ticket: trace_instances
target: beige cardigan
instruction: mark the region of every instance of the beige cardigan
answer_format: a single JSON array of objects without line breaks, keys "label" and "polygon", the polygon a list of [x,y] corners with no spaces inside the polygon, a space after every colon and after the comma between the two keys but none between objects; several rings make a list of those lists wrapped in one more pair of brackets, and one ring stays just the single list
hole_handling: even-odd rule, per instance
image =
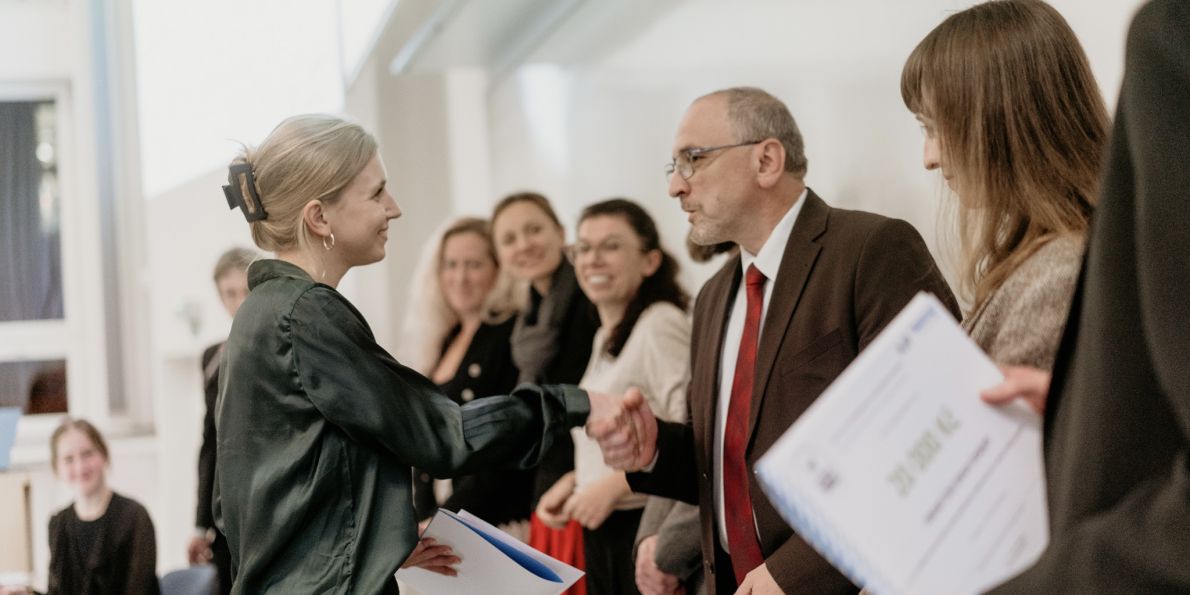
[{"label": "beige cardigan", "polygon": [[964,321],[963,326],[975,342],[999,365],[1026,365],[1047,370],[1051,370],[1067,317],[1082,259],[1086,238],[1080,234],[1056,238],[1046,243],[1009,275],[984,303]]}]

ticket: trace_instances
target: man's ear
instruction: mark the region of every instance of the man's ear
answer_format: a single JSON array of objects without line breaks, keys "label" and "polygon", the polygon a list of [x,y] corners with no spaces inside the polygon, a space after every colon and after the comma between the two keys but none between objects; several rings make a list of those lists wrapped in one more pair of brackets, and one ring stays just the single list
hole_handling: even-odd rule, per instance
[{"label": "man's ear", "polygon": [[770,138],[761,142],[757,148],[757,158],[758,162],[757,177],[758,184],[764,188],[769,188],[775,185],[785,172],[785,165],[786,155],[784,147],[777,139]]},{"label": "man's ear", "polygon": [[325,211],[323,203],[319,200],[311,200],[305,204],[302,210],[302,219],[307,228],[316,236],[320,238],[328,237],[332,232],[330,225],[325,216]]}]

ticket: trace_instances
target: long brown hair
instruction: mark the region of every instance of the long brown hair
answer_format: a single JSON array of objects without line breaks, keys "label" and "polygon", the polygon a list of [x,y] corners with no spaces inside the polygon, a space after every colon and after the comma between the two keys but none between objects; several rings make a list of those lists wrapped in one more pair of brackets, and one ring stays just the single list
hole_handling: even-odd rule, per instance
[{"label": "long brown hair", "polygon": [[1024,260],[1055,236],[1086,232],[1096,200],[1100,168],[1108,133],[1108,115],[1081,45],[1062,15],[1040,0],[1004,0],[983,3],[949,16],[919,43],[907,60],[902,73],[901,94],[908,109],[933,120],[946,167],[956,174],[962,196],[957,224],[962,256],[962,290],[976,309]]}]

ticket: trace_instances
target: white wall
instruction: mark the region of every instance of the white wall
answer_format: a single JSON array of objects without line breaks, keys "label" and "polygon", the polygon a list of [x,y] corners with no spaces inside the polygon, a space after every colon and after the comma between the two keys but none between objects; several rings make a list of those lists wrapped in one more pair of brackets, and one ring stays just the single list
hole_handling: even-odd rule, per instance
[{"label": "white wall", "polygon": [[[911,2],[738,0],[731,2],[692,0],[681,4],[620,47],[604,48],[595,58],[561,67],[534,65],[522,68],[492,89],[490,104],[494,196],[525,187],[541,189],[557,203],[559,212],[571,221],[584,204],[619,194],[642,202],[658,220],[665,242],[679,253],[687,226],[674,200],[667,198],[661,166],[668,161],[675,126],[691,99],[716,89],[739,84],[768,89],[788,104],[805,137],[809,163],[808,184],[834,206],[868,210],[908,220],[921,232],[937,256],[946,257],[939,241],[938,202],[948,199],[937,175],[921,167],[922,138],[916,122],[900,100],[899,82],[902,63],[920,39],[950,13],[973,3],[950,0],[915,0]],[[1084,45],[1108,106],[1113,105],[1121,76],[1125,32],[1138,0],[1095,2],[1056,0],[1052,4],[1066,17]],[[687,277],[693,289],[710,273],[709,267],[697,267]],[[562,104],[540,109],[541,95],[562,98]],[[581,14],[564,27],[582,31]],[[558,36],[578,36],[580,32],[563,29]]]}]

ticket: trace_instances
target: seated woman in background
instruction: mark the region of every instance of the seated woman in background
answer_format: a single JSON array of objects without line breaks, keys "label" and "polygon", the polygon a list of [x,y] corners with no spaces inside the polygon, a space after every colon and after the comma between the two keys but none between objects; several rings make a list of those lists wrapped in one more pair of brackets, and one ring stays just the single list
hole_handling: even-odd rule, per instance
[{"label": "seated woman in background", "polygon": [[902,72],[901,89],[904,102],[921,123],[925,134],[924,166],[930,170],[939,169],[957,200],[963,294],[972,306],[962,325],[979,345],[1000,365],[1026,365],[1047,370],[1052,366],[1077,279],[1091,214],[1095,204],[1108,124],[1106,110],[1082,48],[1066,21],[1051,7],[1039,0],[1009,0],[980,4],[950,16],[926,36],[909,57]]},{"label": "seated woman in background", "polygon": [[[580,385],[589,390],[623,393],[632,387],[641,390],[657,417],[674,422],[686,419],[685,388],[689,381],[690,320],[686,310],[690,298],[677,281],[678,263],[662,249],[654,220],[638,205],[625,199],[611,199],[586,207],[580,217],[574,251],[577,280],[583,292],[597,308],[601,325],[593,340],[590,360]],[[637,593],[633,552],[636,535],[647,496],[632,493],[623,472],[606,467],[599,446],[582,432],[572,432],[575,443],[575,471],[561,478],[541,499],[536,510],[538,517],[556,528],[573,519],[583,525],[587,591],[593,595]]]},{"label": "seated woman in background", "polygon": [[[510,356],[510,338],[518,305],[511,280],[500,271],[488,222],[478,218],[463,218],[451,223],[431,246],[411,286],[411,298],[404,327],[401,361],[435,381],[442,393],[460,405],[485,396],[511,392],[517,383],[519,373]],[[463,509],[526,540],[533,484],[533,471],[504,469],[482,471],[449,479],[450,493],[440,505],[454,512]],[[434,483],[427,472],[416,470],[414,506],[421,521],[432,516],[440,504],[434,494]]]},{"label": "seated woman in background", "polygon": [[112,491],[106,483],[106,469],[110,462],[109,450],[102,436],[94,426],[84,420],[66,419],[51,435],[51,462],[54,472],[75,491],[75,502],[53,516],[49,524],[50,560],[48,595],[92,593],[118,593],[132,595],[159,594],[159,584],[155,571],[157,559],[154,528],[146,509],[135,501]]}]

